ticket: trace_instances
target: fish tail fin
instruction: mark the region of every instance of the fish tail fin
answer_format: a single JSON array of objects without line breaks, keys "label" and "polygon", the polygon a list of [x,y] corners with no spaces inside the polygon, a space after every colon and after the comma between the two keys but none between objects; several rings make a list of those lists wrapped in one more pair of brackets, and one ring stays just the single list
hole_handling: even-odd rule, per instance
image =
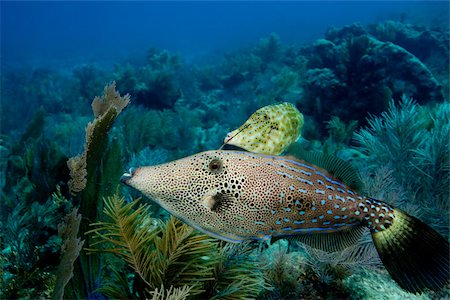
[{"label": "fish tail fin", "polygon": [[[421,221],[397,209],[392,209],[390,215],[393,216],[388,223],[387,227],[385,222],[383,227],[372,226],[370,229],[375,246],[385,267],[395,281],[404,289],[413,293],[419,293],[428,288],[437,291],[449,283],[450,272],[450,265],[449,261],[450,251],[449,242],[433,229]],[[380,220],[376,219],[376,224],[380,224]]]}]

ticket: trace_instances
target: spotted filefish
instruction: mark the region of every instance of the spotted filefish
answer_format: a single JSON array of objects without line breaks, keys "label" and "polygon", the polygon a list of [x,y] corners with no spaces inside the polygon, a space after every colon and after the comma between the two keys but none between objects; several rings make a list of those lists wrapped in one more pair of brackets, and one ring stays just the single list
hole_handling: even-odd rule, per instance
[{"label": "spotted filefish", "polygon": [[241,242],[245,240],[267,240],[273,238],[297,238],[301,241],[316,247],[330,251],[340,250],[357,241],[362,229],[369,228],[382,261],[391,275],[401,287],[412,292],[420,292],[427,288],[436,290],[448,283],[449,269],[449,244],[444,238],[419,220],[383,202],[362,195],[322,168],[292,157],[267,155],[240,151],[217,150],[204,152],[156,166],[147,166],[132,170],[122,176],[122,182],[140,191],[172,214],[191,226],[213,237],[230,242]]},{"label": "spotted filefish", "polygon": [[284,101],[284,103],[269,105],[261,108],[254,112],[245,123],[235,130],[229,132],[224,140],[224,145],[232,145],[254,153],[271,154],[276,155],[281,154],[284,150],[301,136],[301,132],[304,122],[303,116],[293,104]]}]

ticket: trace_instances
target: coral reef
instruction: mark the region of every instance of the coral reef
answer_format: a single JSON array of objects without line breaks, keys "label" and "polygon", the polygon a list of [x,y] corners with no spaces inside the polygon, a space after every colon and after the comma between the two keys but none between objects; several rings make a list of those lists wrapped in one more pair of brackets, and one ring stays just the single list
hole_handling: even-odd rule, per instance
[{"label": "coral reef", "polygon": [[[449,36],[446,30],[390,21],[366,26],[355,24],[328,30],[323,38],[308,45],[287,45],[275,33],[248,47],[216,57],[208,62],[191,63],[165,50],[149,49],[145,57],[116,62],[112,72],[94,64],[77,65],[68,70],[41,68],[6,71],[1,75],[0,162],[0,264],[0,298],[40,298],[95,298],[208,299],[375,298],[392,297],[426,299],[444,297],[447,290],[415,296],[403,292],[379,265],[366,236],[355,247],[331,254],[281,239],[270,246],[266,242],[238,245],[229,245],[203,235],[172,217],[159,206],[137,198],[138,194],[120,188],[119,177],[128,166],[154,165],[205,150],[220,148],[226,134],[243,123],[258,108],[280,102],[292,103],[305,115],[301,142],[307,149],[335,155],[359,167],[366,194],[399,207],[424,221],[445,236],[449,237],[449,156],[450,140],[449,69]],[[58,226],[69,214],[69,219],[70,239],[58,236]],[[105,82],[118,83],[106,86],[103,97],[92,98],[101,92]],[[115,87],[123,93],[130,93],[131,97],[119,95]],[[63,277],[57,267],[64,268]]]},{"label": "coral reef", "polygon": [[166,51],[160,51],[152,47],[147,54],[147,61],[143,66],[135,67],[128,65],[124,67],[117,65],[114,76],[116,78],[118,89],[124,92],[132,94],[135,98],[136,103],[144,106],[148,108],[162,109],[173,108],[175,103],[182,95],[176,79],[180,64],[178,56],[171,55]]},{"label": "coral reef", "polygon": [[408,207],[403,208],[409,210],[413,204],[421,208],[422,217],[429,224],[446,236],[448,236],[449,224],[449,184],[450,172],[449,147],[450,125],[448,121],[448,116],[450,112],[450,106],[448,102],[437,105],[431,113],[426,111],[410,98],[404,96],[397,107],[392,101],[387,112],[382,113],[380,117],[374,117],[369,120],[369,127],[361,130],[355,134],[355,139],[359,145],[358,149],[367,156],[361,161],[373,175],[379,168],[388,168],[392,180],[405,190],[407,200],[400,202],[398,197],[396,204],[402,207],[407,203]]},{"label": "coral reef", "polygon": [[398,100],[402,94],[418,99],[423,103],[443,100],[441,85],[427,66],[413,54],[395,43],[395,40],[381,41],[372,36],[360,25],[352,25],[337,29],[329,29],[325,35],[326,39],[317,41],[314,45],[301,49],[300,53],[308,57],[308,67],[303,84],[305,96],[300,102],[305,114],[312,114],[317,119],[322,118],[327,119],[334,115],[345,121],[357,120],[361,124],[365,124],[366,113],[378,114],[387,109],[388,104],[391,98]]}]

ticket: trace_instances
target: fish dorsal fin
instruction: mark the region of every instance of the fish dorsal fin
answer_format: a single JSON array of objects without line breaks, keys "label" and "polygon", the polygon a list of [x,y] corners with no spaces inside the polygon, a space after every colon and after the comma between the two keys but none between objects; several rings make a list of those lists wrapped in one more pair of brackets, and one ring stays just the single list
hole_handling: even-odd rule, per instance
[{"label": "fish dorsal fin", "polygon": [[342,230],[334,232],[328,233],[319,233],[315,232],[310,234],[307,233],[293,236],[277,237],[272,237],[271,243],[272,243],[281,238],[285,238],[291,241],[295,241],[303,243],[314,248],[328,252],[335,252],[344,250],[344,249],[354,245],[359,241],[366,228],[362,226],[357,226],[346,230]]},{"label": "fish dorsal fin", "polygon": [[363,184],[358,171],[348,162],[341,159],[332,155],[325,154],[320,152],[306,150],[303,146],[298,143],[294,143],[288,148],[287,153],[297,158],[319,167],[325,170],[348,186],[356,191],[363,191]]}]

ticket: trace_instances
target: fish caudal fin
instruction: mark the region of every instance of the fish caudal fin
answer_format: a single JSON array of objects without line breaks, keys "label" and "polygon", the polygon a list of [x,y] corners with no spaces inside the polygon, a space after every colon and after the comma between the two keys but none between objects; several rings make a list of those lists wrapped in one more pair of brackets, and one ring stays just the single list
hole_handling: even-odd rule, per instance
[{"label": "fish caudal fin", "polygon": [[449,261],[450,249],[448,241],[427,225],[416,218],[408,215],[397,209],[393,210],[394,217],[390,226],[382,230],[371,230],[374,243],[385,267],[395,281],[404,289],[413,293],[419,293],[427,289],[436,290],[440,289],[449,283],[449,273],[450,265]]}]

